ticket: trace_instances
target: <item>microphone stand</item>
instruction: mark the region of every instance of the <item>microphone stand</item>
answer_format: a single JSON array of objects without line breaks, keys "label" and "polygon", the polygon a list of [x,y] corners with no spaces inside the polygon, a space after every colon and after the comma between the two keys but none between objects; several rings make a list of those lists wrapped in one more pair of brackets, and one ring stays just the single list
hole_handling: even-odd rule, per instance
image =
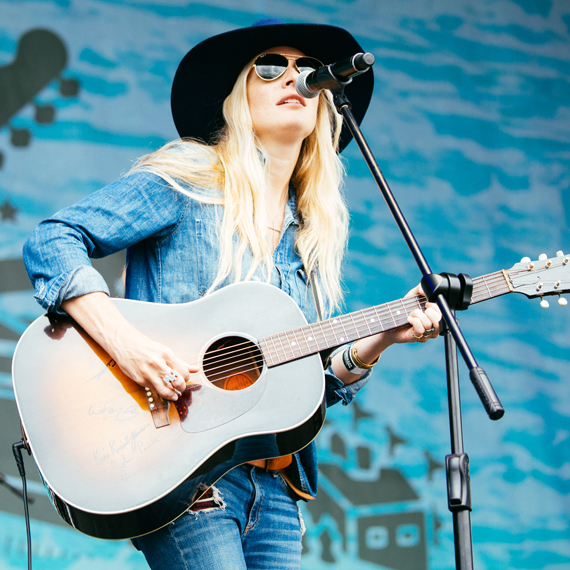
[{"label": "microphone stand", "polygon": [[469,376],[490,418],[496,421],[503,416],[504,410],[484,370],[480,368],[463,335],[455,316],[455,310],[465,310],[469,307],[472,290],[472,281],[467,275],[433,274],[380,169],[353,115],[350,102],[344,94],[344,87],[352,81],[339,81],[330,70],[330,79],[337,85],[331,89],[335,105],[356,141],[371,172],[423,276],[421,283],[428,300],[437,304],[442,312],[443,319],[441,331],[445,339],[446,364],[452,453],[446,456],[446,469],[448,500],[448,507],[453,517],[456,568],[462,570],[473,570],[471,523],[470,512],[472,508],[468,457],[463,448],[463,444],[457,351],[458,347],[469,369]]}]

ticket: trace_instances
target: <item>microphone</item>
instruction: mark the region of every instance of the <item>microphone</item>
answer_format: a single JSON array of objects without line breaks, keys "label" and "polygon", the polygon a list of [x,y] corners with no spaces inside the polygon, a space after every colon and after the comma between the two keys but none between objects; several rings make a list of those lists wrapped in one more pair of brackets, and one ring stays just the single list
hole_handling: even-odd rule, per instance
[{"label": "microphone", "polygon": [[366,53],[359,53],[349,58],[344,59],[332,64],[323,66],[314,71],[305,71],[299,74],[295,83],[295,87],[298,94],[305,98],[313,98],[317,96],[321,90],[338,88],[340,84],[351,82],[351,78],[368,70],[374,64],[375,59],[372,53]]}]

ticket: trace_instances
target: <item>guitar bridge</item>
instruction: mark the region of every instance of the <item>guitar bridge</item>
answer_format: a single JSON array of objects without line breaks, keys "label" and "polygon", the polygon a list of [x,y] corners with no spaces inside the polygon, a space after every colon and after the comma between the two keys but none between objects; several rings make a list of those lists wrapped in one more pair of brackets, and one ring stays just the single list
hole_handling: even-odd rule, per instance
[{"label": "guitar bridge", "polygon": [[170,425],[169,413],[170,403],[169,401],[163,399],[156,391],[151,388],[145,387],[146,400],[155,426],[157,428],[164,427]]}]

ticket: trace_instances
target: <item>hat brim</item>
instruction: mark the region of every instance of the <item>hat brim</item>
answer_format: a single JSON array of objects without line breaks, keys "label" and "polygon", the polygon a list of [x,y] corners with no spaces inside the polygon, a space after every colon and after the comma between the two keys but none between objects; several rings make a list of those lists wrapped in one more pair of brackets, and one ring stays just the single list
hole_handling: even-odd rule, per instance
[{"label": "hat brim", "polygon": [[[334,26],[315,24],[271,24],[238,29],[209,38],[192,48],[181,61],[174,78],[171,95],[171,105],[174,122],[180,136],[200,139],[208,144],[212,143],[216,134],[224,125],[222,106],[225,99],[230,93],[238,76],[246,64],[264,50],[279,46],[289,46],[297,49],[308,55],[328,64],[364,51],[351,34],[345,30]],[[362,121],[372,97],[374,78],[371,69],[353,79],[344,91],[352,106],[352,111],[358,123]],[[340,153],[353,138],[345,124],[342,130],[339,146]]]}]

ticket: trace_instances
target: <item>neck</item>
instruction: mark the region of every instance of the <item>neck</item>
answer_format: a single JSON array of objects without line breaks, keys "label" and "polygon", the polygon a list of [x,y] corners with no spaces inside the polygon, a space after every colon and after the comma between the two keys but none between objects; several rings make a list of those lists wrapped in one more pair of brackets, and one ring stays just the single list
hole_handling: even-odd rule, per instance
[{"label": "neck", "polygon": [[288,189],[300,152],[302,141],[295,143],[287,141],[265,138],[262,142],[264,152],[267,159],[266,172],[267,176],[266,181],[265,203],[267,224],[267,240],[272,253],[279,241],[284,217],[285,204],[288,197]]},{"label": "neck", "polygon": [[264,149],[267,159],[266,174],[267,172],[265,200],[267,232],[267,238],[271,253],[273,252],[279,241],[284,218],[285,206],[288,196],[288,191],[291,178],[296,165],[299,153],[299,148],[293,148],[287,145],[264,145]]},{"label": "neck", "polygon": [[263,141],[263,147],[268,160],[267,179],[267,200],[271,203],[279,203],[287,193],[290,181],[299,157],[301,147],[301,143],[295,144],[289,144],[281,142],[268,141]]}]

